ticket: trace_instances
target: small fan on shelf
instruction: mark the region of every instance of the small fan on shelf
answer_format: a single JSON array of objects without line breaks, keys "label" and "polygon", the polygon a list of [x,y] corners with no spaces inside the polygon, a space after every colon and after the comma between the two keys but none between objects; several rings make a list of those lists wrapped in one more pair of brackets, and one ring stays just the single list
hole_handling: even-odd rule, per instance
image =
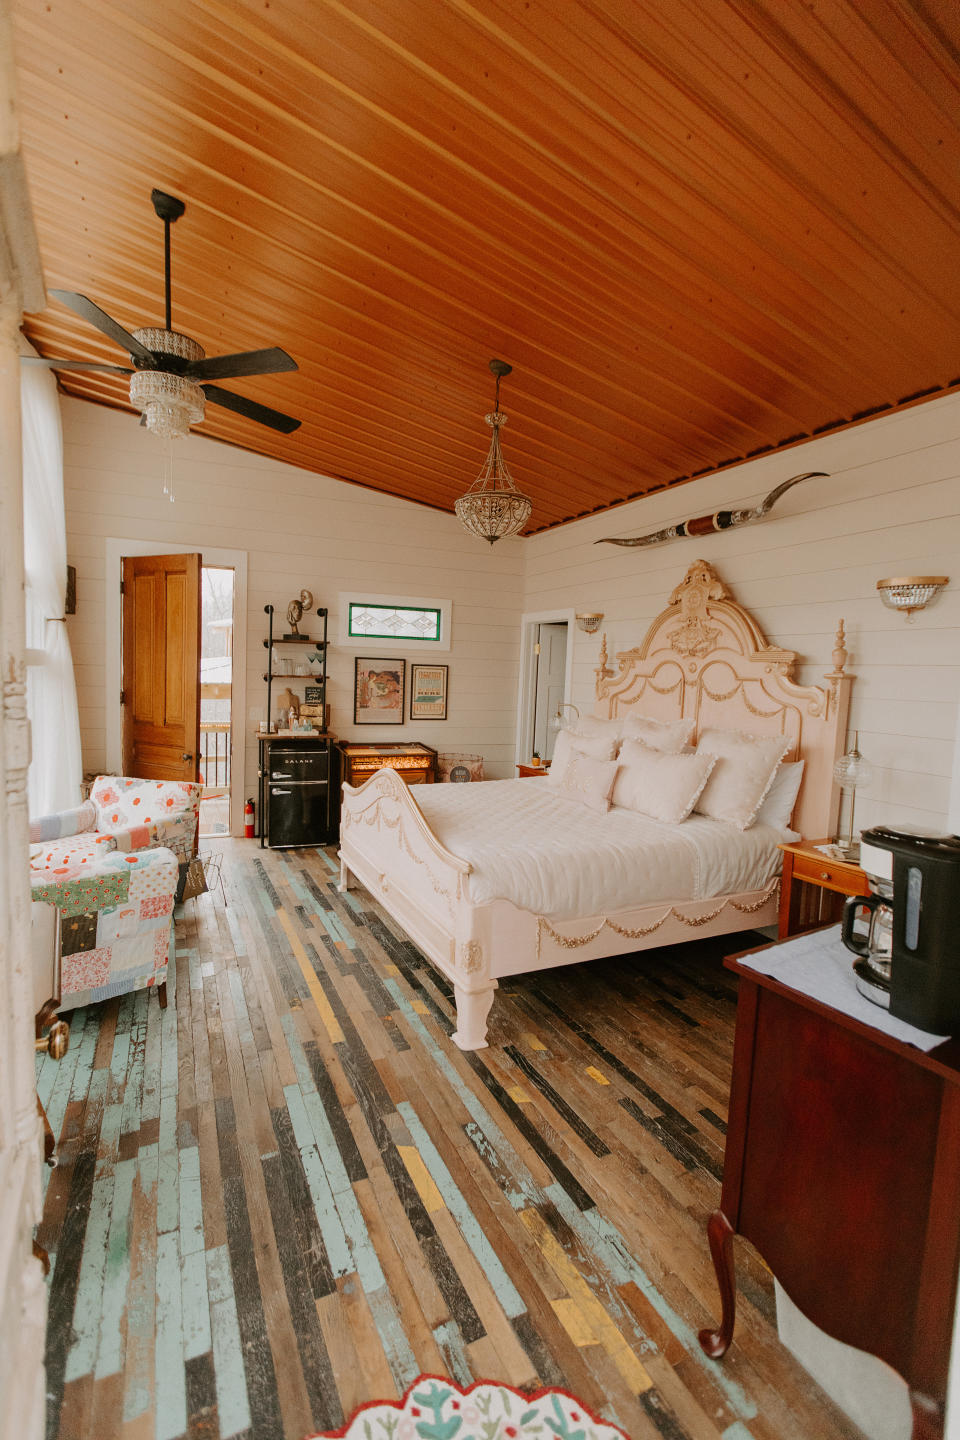
[{"label": "small fan on shelf", "polygon": [[203,420],[206,400],[287,435],[298,428],[301,421],[210,382],[225,379],[298,370],[297,364],[283,349],[276,347],[207,358],[197,341],[172,329],[171,294],[170,226],[185,213],[185,202],[156,189],[150,193],[154,209],[164,225],[165,277],[165,327],[127,330],[87,297],[76,292],[53,289],[49,293],[129,353],[131,366],[41,357],[23,357],[23,362],[62,371],[86,371],[130,375],[130,402],[143,413],[141,423],[165,440],[186,434],[190,426]]}]

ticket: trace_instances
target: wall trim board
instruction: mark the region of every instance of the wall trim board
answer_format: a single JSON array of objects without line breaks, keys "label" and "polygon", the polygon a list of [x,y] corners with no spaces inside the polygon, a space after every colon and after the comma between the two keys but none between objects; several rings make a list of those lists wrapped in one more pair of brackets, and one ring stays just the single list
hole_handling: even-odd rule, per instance
[{"label": "wall trim board", "polygon": [[156,554],[201,554],[203,565],[233,569],[235,573],[233,659],[233,688],[231,704],[231,764],[230,835],[243,835],[243,810],[245,791],[247,603],[247,551],[217,547],[206,547],[152,539],[105,537],[105,548],[105,748],[107,769],[119,772],[122,761],[121,708],[118,701],[122,676],[120,583],[123,557]]}]

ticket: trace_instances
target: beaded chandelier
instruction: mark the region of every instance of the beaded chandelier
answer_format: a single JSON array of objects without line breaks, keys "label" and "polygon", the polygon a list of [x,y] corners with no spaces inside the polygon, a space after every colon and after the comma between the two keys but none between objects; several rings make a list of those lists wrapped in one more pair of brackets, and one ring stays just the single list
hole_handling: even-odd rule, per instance
[{"label": "beaded chandelier", "polygon": [[482,470],[467,492],[455,501],[455,513],[466,530],[492,544],[502,537],[517,534],[528,521],[532,508],[531,500],[517,489],[502,455],[499,432],[508,419],[499,409],[500,379],[512,372],[512,365],[492,358],[488,366],[496,378],[495,410],[484,417],[493,432],[488,453]]}]

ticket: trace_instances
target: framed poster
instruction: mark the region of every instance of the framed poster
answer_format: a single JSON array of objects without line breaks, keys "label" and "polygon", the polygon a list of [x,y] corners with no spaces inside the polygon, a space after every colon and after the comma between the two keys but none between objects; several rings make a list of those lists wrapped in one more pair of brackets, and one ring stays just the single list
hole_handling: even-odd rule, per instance
[{"label": "framed poster", "polygon": [[404,724],[405,660],[393,658],[371,658],[356,656],[355,663],[354,724]]},{"label": "framed poster", "polygon": [[410,720],[445,720],[447,716],[447,698],[448,666],[423,663],[411,663]]}]

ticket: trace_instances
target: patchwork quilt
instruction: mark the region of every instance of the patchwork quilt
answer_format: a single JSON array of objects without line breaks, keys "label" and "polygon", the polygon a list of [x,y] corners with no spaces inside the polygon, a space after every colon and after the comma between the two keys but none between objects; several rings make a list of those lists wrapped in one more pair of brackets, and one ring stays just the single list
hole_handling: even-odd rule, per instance
[{"label": "patchwork quilt", "polygon": [[61,1009],[66,1010],[165,982],[173,943],[173,908],[179,868],[177,856],[167,848],[156,848],[136,853],[110,851],[97,855],[95,869],[85,860],[53,868],[33,869],[32,900],[55,904],[61,912]]}]

